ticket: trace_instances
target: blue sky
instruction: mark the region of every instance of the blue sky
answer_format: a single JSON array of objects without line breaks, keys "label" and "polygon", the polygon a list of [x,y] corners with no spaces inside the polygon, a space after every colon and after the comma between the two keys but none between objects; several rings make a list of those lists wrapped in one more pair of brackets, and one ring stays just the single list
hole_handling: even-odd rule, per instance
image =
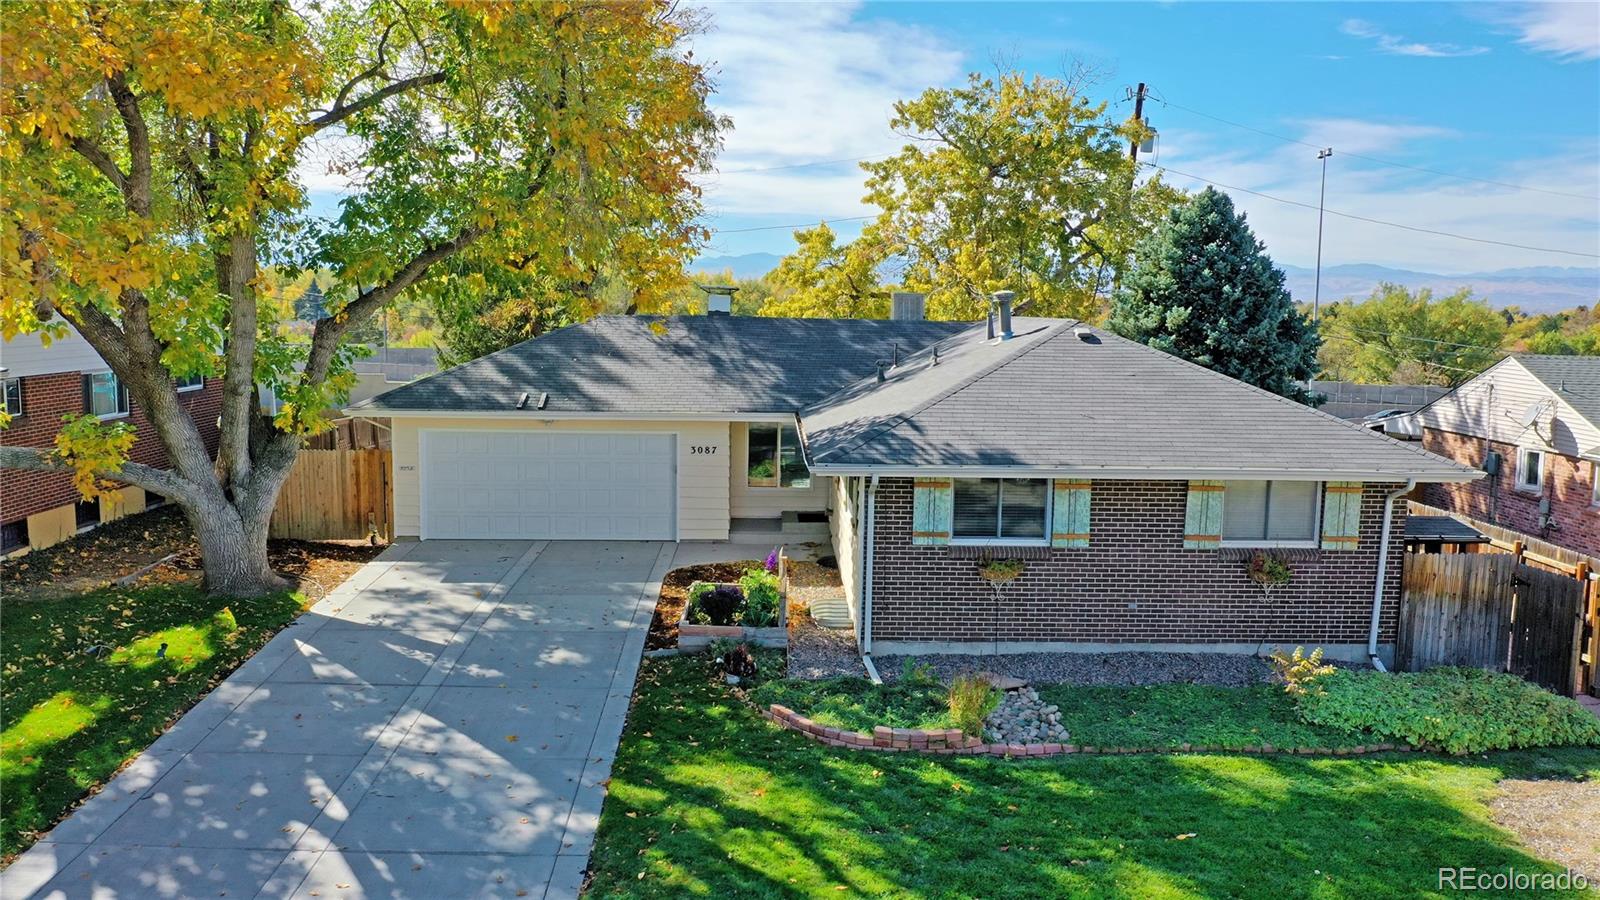
[{"label": "blue sky", "polygon": [[[1061,74],[1077,60],[1100,72],[1092,91],[1124,117],[1126,88],[1141,80],[1152,85],[1145,111],[1160,135],[1156,162],[1209,180],[1316,204],[1318,169],[1314,149],[1208,119],[1200,113],[1336,150],[1327,175],[1329,210],[1520,244],[1600,254],[1600,5],[1592,4],[867,3],[799,4],[709,3],[710,30],[694,40],[697,56],[718,62],[716,106],[735,121],[716,176],[706,178],[710,227],[717,229],[707,256],[792,249],[789,226],[829,217],[846,236],[860,229],[862,177],[854,161],[818,166],[803,164],[890,153],[903,142],[886,128],[893,101],[1001,64],[1044,75]],[[1452,273],[1520,266],[1594,266],[1600,260],[1454,240],[1330,216],[1324,242],[1324,264],[1366,262]],[[1316,212],[1234,192],[1270,251],[1282,264],[1311,265],[1315,248]],[[1387,166],[1349,154],[1538,189],[1543,193]],[[1168,175],[1179,186],[1199,187],[1192,179]]]}]

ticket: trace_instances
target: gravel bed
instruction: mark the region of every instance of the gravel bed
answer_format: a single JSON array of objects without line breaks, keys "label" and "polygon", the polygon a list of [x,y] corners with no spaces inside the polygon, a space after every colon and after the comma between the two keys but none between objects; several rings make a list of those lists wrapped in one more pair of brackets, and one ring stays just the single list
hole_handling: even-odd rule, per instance
[{"label": "gravel bed", "polygon": [[840,676],[865,677],[865,672],[860,660],[853,633],[848,630],[831,630],[812,625],[798,623],[790,627],[788,649],[788,677],[809,680],[814,680]]},{"label": "gravel bed", "polygon": [[1267,682],[1273,670],[1263,658],[1242,654],[1137,652],[1099,653],[1039,653],[968,655],[875,656],[874,661],[886,683],[899,679],[905,659],[914,659],[917,665],[931,666],[938,679],[946,681],[961,673],[983,671],[1017,677],[1034,684],[1133,685],[1180,683],[1238,686]]},{"label": "gravel bed", "polygon": [[1005,692],[1001,703],[987,718],[985,724],[985,736],[989,741],[1008,743],[1066,743],[1069,737],[1067,730],[1061,724],[1058,708],[1043,701],[1032,687]]}]

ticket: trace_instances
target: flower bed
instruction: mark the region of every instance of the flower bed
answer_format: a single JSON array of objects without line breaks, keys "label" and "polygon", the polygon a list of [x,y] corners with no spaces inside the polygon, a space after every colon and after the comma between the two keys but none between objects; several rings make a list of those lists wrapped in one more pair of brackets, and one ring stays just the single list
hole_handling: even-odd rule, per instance
[{"label": "flower bed", "polygon": [[737,583],[715,582],[697,582],[689,586],[688,597],[678,628],[678,646],[680,650],[699,651],[722,638],[770,647],[781,647],[787,644],[787,632],[782,609],[783,602],[776,573],[777,562],[774,554],[763,567],[753,567],[746,570]]}]

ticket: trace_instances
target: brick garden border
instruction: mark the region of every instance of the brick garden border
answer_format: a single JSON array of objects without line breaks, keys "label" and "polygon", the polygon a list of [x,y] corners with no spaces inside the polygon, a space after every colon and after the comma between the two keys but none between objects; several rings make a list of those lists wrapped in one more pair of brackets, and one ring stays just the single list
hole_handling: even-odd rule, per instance
[{"label": "brick garden border", "polygon": [[779,704],[774,704],[760,712],[763,718],[785,729],[827,746],[882,752],[915,752],[944,755],[984,755],[1007,758],[1039,758],[1070,754],[1120,755],[1136,754],[1223,753],[1270,755],[1345,756],[1387,752],[1419,752],[1411,746],[1381,743],[1344,748],[1280,748],[1270,744],[1240,747],[1183,743],[1176,747],[1104,747],[1056,743],[987,743],[980,738],[966,735],[959,729],[896,729],[876,725],[871,734],[824,726]]}]

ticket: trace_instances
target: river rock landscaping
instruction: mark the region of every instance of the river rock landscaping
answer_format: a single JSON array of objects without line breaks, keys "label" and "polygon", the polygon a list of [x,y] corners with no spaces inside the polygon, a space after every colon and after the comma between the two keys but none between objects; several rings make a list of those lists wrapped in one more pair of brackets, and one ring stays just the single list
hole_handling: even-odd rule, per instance
[{"label": "river rock landscaping", "polygon": [[985,724],[985,738],[992,742],[1015,743],[1067,743],[1069,739],[1068,731],[1061,723],[1060,708],[1042,699],[1037,690],[1030,687],[1025,687],[1005,692],[998,707],[989,716]]}]

